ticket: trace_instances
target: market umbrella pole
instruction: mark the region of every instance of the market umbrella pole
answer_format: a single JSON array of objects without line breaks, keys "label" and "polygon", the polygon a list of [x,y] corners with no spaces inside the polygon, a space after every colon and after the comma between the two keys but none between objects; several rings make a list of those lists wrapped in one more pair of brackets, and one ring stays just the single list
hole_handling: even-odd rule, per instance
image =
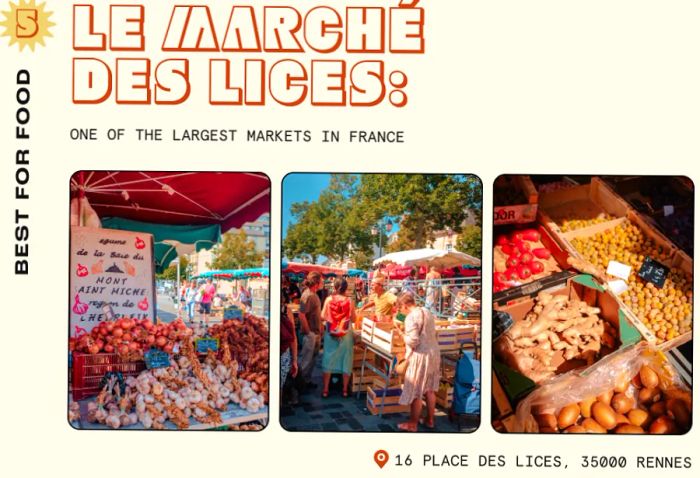
[{"label": "market umbrella pole", "polygon": [[176,308],[178,312],[178,317],[180,314],[180,307],[181,303],[180,292],[180,262],[179,253],[176,259],[177,263],[176,264]]}]

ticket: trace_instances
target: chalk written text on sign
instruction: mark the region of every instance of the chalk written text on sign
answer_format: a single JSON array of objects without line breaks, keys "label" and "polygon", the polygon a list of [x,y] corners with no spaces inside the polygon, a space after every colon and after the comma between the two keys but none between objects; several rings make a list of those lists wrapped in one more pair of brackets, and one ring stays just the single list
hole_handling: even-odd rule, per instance
[{"label": "chalk written text on sign", "polygon": [[214,352],[218,351],[219,347],[219,338],[204,337],[206,338],[199,338],[195,340],[195,344],[197,353],[206,353],[210,350],[214,351]]},{"label": "chalk written text on sign", "polygon": [[646,256],[638,272],[638,276],[644,280],[651,283],[659,288],[663,288],[669,269],[669,268],[662,264]]},{"label": "chalk written text on sign", "polygon": [[170,357],[168,353],[155,349],[151,349],[144,354],[144,360],[148,369],[163,368],[170,366]]}]

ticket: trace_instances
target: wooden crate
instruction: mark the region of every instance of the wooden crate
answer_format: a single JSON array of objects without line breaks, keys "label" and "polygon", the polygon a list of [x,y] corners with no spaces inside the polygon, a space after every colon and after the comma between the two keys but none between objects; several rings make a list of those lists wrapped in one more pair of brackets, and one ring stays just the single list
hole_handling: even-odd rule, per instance
[{"label": "wooden crate", "polygon": [[505,417],[513,413],[513,409],[509,400],[495,373],[492,370],[492,394],[495,404],[495,408],[492,413],[493,416],[500,418]]},{"label": "wooden crate", "polygon": [[360,373],[360,369],[357,370],[353,370],[353,373],[351,377],[351,390],[355,393],[360,391],[364,391],[367,386],[373,384],[375,379],[379,377],[369,370],[365,369],[364,377],[361,378]]},{"label": "wooden crate", "polygon": [[[401,395],[401,387],[394,387],[387,389],[385,398],[384,399],[384,414],[398,413],[406,413],[410,411],[410,405],[399,405],[399,399]],[[381,402],[384,391],[382,388],[377,388],[367,387],[367,399],[366,404],[368,409],[372,415],[378,415],[381,411]]]},{"label": "wooden crate", "polygon": [[561,190],[552,191],[540,195],[538,213],[540,222],[556,237],[563,234],[560,228],[563,218],[572,214],[575,210],[578,219],[592,219],[606,213],[615,219],[625,217],[630,209],[629,205],[612,191],[607,184],[598,178],[594,177],[589,184]]},{"label": "wooden crate", "polygon": [[[669,267],[675,267],[692,277],[693,273],[693,261],[686,253],[681,250],[655,227],[644,220],[643,216],[630,208],[625,217],[577,230],[561,234],[560,238],[564,246],[572,256],[585,260],[572,244],[573,238],[585,238],[612,229],[626,220],[640,228],[643,234],[662,247],[668,259],[660,262]],[[625,314],[648,342],[655,344],[658,340],[653,332],[646,327],[643,322],[623,301],[618,299],[619,303]],[[672,342],[676,347],[692,339],[692,331],[673,339]],[[637,271],[632,271],[633,275]]]},{"label": "wooden crate", "polygon": [[405,348],[403,338],[393,328],[393,324],[389,322],[376,322],[364,317],[362,325],[362,340],[389,354],[396,354],[404,352]]},{"label": "wooden crate", "polygon": [[458,327],[442,329],[437,329],[437,338],[439,349],[442,351],[461,350],[462,345],[476,343],[476,328],[471,326],[466,327]]}]

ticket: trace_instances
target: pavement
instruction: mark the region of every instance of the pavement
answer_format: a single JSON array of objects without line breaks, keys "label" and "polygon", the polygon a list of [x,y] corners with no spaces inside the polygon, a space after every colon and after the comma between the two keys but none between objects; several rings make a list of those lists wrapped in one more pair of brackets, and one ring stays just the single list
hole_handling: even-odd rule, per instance
[{"label": "pavement", "polygon": [[[322,387],[320,355],[314,371],[312,382],[318,386],[299,395],[299,403],[293,406],[283,403],[280,412],[280,420],[282,427],[289,431],[357,432],[403,432],[397,428],[398,424],[406,421],[409,416],[405,413],[386,414],[382,416],[372,415],[366,407],[366,393],[361,393],[359,399],[355,393],[346,398],[342,397],[341,376],[333,376],[329,396],[325,399],[321,397]],[[420,424],[418,432],[439,433],[471,432],[478,428],[479,418],[475,416],[461,416],[454,422],[450,421],[447,411],[436,409],[435,428],[430,430]]]}]

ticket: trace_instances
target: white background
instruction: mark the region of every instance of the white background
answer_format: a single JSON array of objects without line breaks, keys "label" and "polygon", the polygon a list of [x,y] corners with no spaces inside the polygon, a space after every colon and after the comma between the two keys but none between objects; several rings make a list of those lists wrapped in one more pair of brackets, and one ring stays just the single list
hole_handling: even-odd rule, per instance
[{"label": "white background", "polygon": [[[262,170],[272,178],[272,265],[279,264],[281,179],[289,171],[358,171],[472,173],[481,177],[485,186],[484,211],[491,211],[491,183],[500,173],[686,174],[697,181],[699,172],[700,70],[698,61],[700,4],[696,1],[604,0],[422,1],[426,11],[426,55],[386,57],[388,65],[403,69],[409,76],[409,106],[400,110],[387,105],[369,109],[296,107],[210,107],[205,101],[206,55],[196,56],[192,72],[200,81],[188,102],[178,107],[74,106],[71,102],[71,2],[47,1],[47,8],[54,11],[53,37],[33,53],[7,47],[7,37],[0,38],[0,148],[3,158],[0,185],[6,210],[0,217],[3,242],[0,257],[4,294],[2,345],[3,466],[12,476],[35,475],[167,476],[275,474],[353,476],[417,476],[464,473],[474,476],[582,476],[578,464],[581,454],[626,455],[631,466],[637,454],[691,456],[699,467],[698,426],[684,437],[608,436],[508,436],[496,434],[490,426],[490,376],[488,359],[483,368],[483,418],[481,428],[473,435],[331,434],[287,433],[278,425],[278,393],[271,386],[271,424],[263,433],[218,433],[92,432],[71,430],[66,420],[67,365],[66,360],[69,177],[77,169]],[[68,138],[72,127],[120,128],[151,127],[216,127],[288,129],[403,129],[408,142],[402,145],[195,143],[139,143],[134,140],[75,143]],[[31,202],[18,204],[31,214],[31,276],[13,277],[14,189],[14,77],[19,67],[31,70]],[[153,59],[169,56],[157,53],[167,21],[168,1],[147,5],[147,40]],[[514,455],[545,454],[561,454],[570,467],[566,471],[514,468]],[[422,453],[470,453],[470,469],[426,469],[419,465]],[[377,448],[413,456],[413,468],[377,467],[372,458]],[[595,472],[599,476],[690,476],[698,471],[640,471],[629,465],[626,471]],[[475,469],[476,454],[506,454],[508,470]],[[279,383],[276,356],[279,343],[273,316],[271,384]],[[490,304],[484,296],[484,357],[489,357]],[[225,2],[216,2],[216,23],[227,18]],[[484,244],[491,244],[491,227],[484,227]],[[279,270],[273,265],[272,284],[278,283]],[[488,246],[483,255],[484,265],[492,261]],[[484,291],[490,290],[490,273],[485,273]],[[278,298],[273,292],[271,310],[277,310]],[[325,1],[325,5],[345,5],[344,1]]]}]

